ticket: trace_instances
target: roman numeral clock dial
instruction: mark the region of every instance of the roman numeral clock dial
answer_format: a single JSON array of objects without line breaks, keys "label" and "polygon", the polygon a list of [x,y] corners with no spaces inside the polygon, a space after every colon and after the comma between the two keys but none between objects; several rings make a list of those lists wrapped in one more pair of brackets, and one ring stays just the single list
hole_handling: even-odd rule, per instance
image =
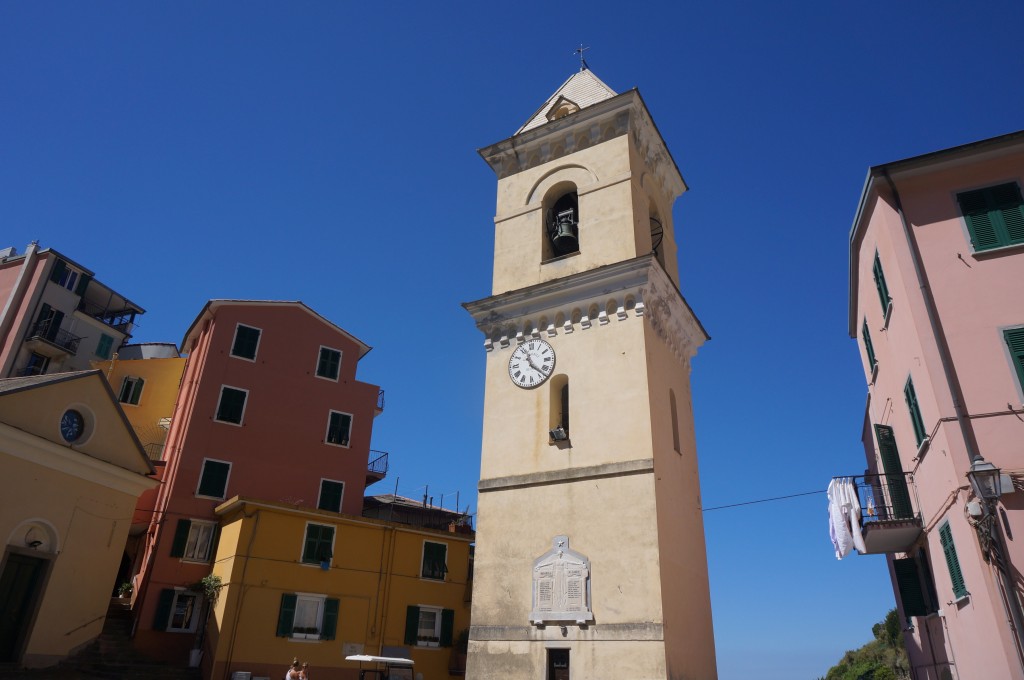
[{"label": "roman numeral clock dial", "polygon": [[544,383],[552,374],[555,364],[555,352],[551,345],[543,340],[531,339],[518,346],[514,351],[509,361],[509,375],[514,384],[525,389],[534,388]]}]

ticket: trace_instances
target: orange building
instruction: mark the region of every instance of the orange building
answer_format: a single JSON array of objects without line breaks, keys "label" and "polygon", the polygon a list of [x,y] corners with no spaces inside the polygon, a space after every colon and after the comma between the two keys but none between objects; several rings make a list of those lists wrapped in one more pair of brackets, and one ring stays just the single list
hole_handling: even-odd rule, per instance
[{"label": "orange building", "polygon": [[371,348],[300,302],[213,300],[207,303],[186,333],[180,349],[188,355],[163,451],[165,471],[149,528],[133,606],[136,622],[135,646],[151,656],[171,662],[198,661],[201,623],[206,615],[206,602],[191,586],[210,574],[218,533],[218,505],[239,494],[303,510],[360,515],[365,486],[386,475],[387,454],[370,454],[372,421],[384,408],[379,387],[356,380],[357,363]]}]

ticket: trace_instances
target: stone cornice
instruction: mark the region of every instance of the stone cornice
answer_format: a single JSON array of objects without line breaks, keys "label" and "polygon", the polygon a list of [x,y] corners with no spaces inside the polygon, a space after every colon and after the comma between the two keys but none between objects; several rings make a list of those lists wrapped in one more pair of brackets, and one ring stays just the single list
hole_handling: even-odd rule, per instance
[{"label": "stone cornice", "polygon": [[686,185],[639,92],[635,89],[587,107],[575,113],[521,133],[505,140],[479,150],[479,153],[501,179],[571,154],[583,149],[628,133],[632,136],[634,145],[665,191],[669,204],[686,190]]},{"label": "stone cornice", "polygon": [[619,323],[638,318],[646,318],[649,326],[672,350],[679,360],[687,364],[708,335],[678,290],[652,254],[639,257],[498,295],[462,305],[473,316],[477,326],[485,335],[484,347],[488,352],[512,347],[530,337],[536,338],[591,331],[614,322]]}]

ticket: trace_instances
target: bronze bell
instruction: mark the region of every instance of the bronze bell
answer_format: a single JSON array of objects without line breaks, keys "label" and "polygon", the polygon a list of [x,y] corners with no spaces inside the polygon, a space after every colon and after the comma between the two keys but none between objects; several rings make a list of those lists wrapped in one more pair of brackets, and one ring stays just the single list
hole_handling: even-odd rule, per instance
[{"label": "bronze bell", "polygon": [[577,251],[579,248],[577,232],[577,225],[574,219],[574,211],[568,210],[558,214],[556,223],[551,235],[551,239],[556,249],[561,253],[567,253]]}]

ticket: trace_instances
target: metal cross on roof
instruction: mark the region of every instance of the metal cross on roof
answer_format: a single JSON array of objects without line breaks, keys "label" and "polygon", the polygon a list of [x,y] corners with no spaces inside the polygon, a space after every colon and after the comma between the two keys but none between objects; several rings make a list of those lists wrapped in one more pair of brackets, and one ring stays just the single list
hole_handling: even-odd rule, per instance
[{"label": "metal cross on roof", "polygon": [[581,42],[579,47],[574,50],[574,53],[579,55],[580,61],[580,69],[581,71],[589,69],[584,57],[584,52],[590,49],[589,45],[585,47]]}]

